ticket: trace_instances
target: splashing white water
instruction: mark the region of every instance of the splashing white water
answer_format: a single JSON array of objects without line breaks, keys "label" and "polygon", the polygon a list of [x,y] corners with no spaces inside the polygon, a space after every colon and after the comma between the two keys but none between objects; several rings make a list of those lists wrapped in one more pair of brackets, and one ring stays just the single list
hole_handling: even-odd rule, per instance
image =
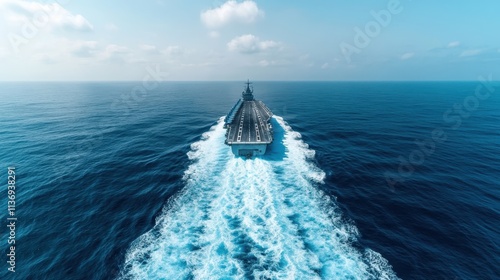
[{"label": "splashing white water", "polygon": [[300,134],[294,131],[279,117],[274,116],[273,120],[276,131],[274,147],[283,146],[283,152],[278,156],[272,152],[267,158],[244,159],[235,157],[224,143],[223,119],[207,133],[203,135],[202,140],[193,144],[188,156],[193,162],[185,172],[185,188],[168,203],[153,229],[134,241],[127,253],[121,279],[397,279],[389,264],[380,254],[368,249],[356,249],[351,245],[357,235],[356,228],[342,221],[338,208],[331,200],[316,188],[315,184],[322,183],[325,173],[309,161],[315,154],[300,138]]}]

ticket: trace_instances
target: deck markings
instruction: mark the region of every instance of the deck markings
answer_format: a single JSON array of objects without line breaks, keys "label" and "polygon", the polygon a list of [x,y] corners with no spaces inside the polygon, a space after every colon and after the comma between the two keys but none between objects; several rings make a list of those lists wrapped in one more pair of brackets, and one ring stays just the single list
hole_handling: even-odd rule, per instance
[{"label": "deck markings", "polygon": [[244,101],[237,112],[235,112],[232,122],[227,124],[227,143],[231,144],[232,143],[269,143],[272,141],[272,137],[268,123],[267,123],[272,114],[262,101]]}]

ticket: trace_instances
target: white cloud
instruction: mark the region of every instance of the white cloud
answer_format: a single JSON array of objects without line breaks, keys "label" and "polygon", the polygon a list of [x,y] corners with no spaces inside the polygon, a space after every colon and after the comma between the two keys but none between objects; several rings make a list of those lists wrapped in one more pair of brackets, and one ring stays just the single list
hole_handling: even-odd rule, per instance
[{"label": "white cloud", "polygon": [[76,40],[72,40],[65,38],[50,38],[50,40],[38,40],[26,47],[26,51],[23,56],[25,59],[30,60],[35,63],[41,62],[47,64],[51,64],[64,62],[69,63],[76,61],[88,61],[86,62],[97,61],[103,58],[103,49],[97,41]]},{"label": "white cloud", "polygon": [[113,44],[111,44],[106,47],[106,52],[109,53],[125,53],[129,52],[129,49],[126,47]]},{"label": "white cloud", "polygon": [[330,67],[329,63],[324,63],[321,67],[321,69],[326,69]]},{"label": "white cloud", "polygon": [[310,54],[306,53],[308,54],[306,54],[299,56],[299,60],[301,61],[305,61],[309,59],[310,58]]},{"label": "white cloud", "polygon": [[214,28],[220,27],[230,23],[236,22],[245,23],[252,23],[258,18],[264,15],[263,11],[258,8],[257,4],[253,1],[246,1],[239,3],[233,0],[231,0],[214,9],[207,10],[201,13],[200,17],[202,21],[207,27]]},{"label": "white cloud", "polygon": [[142,51],[151,54],[158,54],[160,53],[157,47],[153,45],[143,44],[138,47],[142,50]]},{"label": "white cloud", "polygon": [[182,54],[183,52],[182,48],[178,46],[168,46],[161,52],[165,55],[167,55],[169,56]]},{"label": "white cloud", "polygon": [[227,45],[229,50],[232,51],[249,54],[252,53],[256,53],[264,51],[275,48],[277,48],[280,44],[274,41],[262,41],[257,37],[248,33],[247,35],[243,35],[235,38],[230,41]]},{"label": "white cloud", "polygon": [[97,54],[99,50],[98,49],[98,43],[95,41],[79,41],[74,43],[72,54],[75,56],[80,57],[91,57]]},{"label": "white cloud", "polygon": [[174,55],[182,53],[182,49],[177,46],[170,46],[162,49],[155,45],[149,44],[141,44],[134,48],[124,45],[112,44],[106,44],[97,41],[71,40],[64,38],[57,38],[50,41],[44,41],[36,42],[31,49],[31,54],[34,56],[45,57],[42,55],[48,55],[53,58],[61,61],[74,59],[78,59],[79,62],[84,62],[92,64],[98,64],[103,62],[122,63],[134,63],[151,61],[154,56],[155,60],[163,58],[170,58]]},{"label": "white cloud", "polygon": [[79,14],[73,14],[57,3],[45,3],[21,0],[3,0],[0,4],[0,10],[3,10],[4,17],[9,25],[23,25],[27,24],[36,27],[37,29],[49,27],[50,28],[58,27],[70,30],[83,31],[89,31],[93,30],[93,27],[86,18]]},{"label": "white cloud", "polygon": [[271,62],[270,62],[267,60],[260,60],[258,64],[263,67],[266,67],[270,65],[271,64],[273,63]]},{"label": "white cloud", "polygon": [[472,50],[467,50],[463,51],[460,55],[460,57],[466,57],[475,56],[481,53],[483,51],[480,49],[470,49]]},{"label": "white cloud", "polygon": [[284,67],[292,65],[290,61],[285,59],[281,59],[273,60],[264,59],[262,60],[261,60],[256,64],[262,67],[270,67],[268,66],[277,67]]},{"label": "white cloud", "polygon": [[156,46],[153,45],[143,44],[141,46],[140,44],[140,49],[144,51],[153,51],[157,49]]},{"label": "white cloud", "polygon": [[454,42],[450,42],[447,47],[450,48],[454,48],[460,46],[461,43],[458,41],[452,41]]},{"label": "white cloud", "polygon": [[123,63],[121,62],[126,62],[130,60],[131,53],[130,49],[124,46],[122,46],[114,44],[109,44],[100,55],[101,59],[107,61],[116,62]]},{"label": "white cloud", "polygon": [[114,44],[111,44],[106,47],[106,53],[113,54],[124,54],[129,52],[129,50],[127,47]]},{"label": "white cloud", "polygon": [[411,58],[416,54],[413,52],[409,52],[407,53],[406,53],[400,56],[401,61],[402,60],[406,60]]}]

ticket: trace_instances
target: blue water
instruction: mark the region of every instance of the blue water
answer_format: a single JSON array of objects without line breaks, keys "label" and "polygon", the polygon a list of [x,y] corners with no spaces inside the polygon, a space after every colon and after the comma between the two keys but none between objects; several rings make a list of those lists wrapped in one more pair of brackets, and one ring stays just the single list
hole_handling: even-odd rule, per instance
[{"label": "blue water", "polygon": [[[478,82],[441,82],[399,83],[255,82],[255,97],[264,101],[276,116],[272,119],[276,139],[266,157],[249,160],[235,158],[223,143],[224,133],[220,119],[233,105],[242,89],[242,84],[235,82],[168,82],[139,96],[129,94],[138,83],[0,83],[0,177],[7,179],[7,166],[16,166],[16,273],[7,271],[7,232],[4,225],[0,244],[3,254],[0,279],[433,279],[499,279],[500,272],[500,83],[484,86],[475,98]],[[6,225],[7,190],[0,197],[0,220]]]}]

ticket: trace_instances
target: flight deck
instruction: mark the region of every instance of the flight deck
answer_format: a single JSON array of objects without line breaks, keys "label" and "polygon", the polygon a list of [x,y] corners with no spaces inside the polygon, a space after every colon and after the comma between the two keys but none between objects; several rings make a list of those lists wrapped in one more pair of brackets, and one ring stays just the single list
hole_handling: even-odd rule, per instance
[{"label": "flight deck", "polygon": [[264,154],[268,144],[272,143],[273,137],[272,127],[269,121],[273,114],[263,102],[253,98],[253,90],[250,86],[251,82],[246,82],[246,89],[242,94],[242,98],[236,103],[225,119],[225,126],[227,130],[225,143],[231,146],[233,151],[236,155],[250,157]]}]

